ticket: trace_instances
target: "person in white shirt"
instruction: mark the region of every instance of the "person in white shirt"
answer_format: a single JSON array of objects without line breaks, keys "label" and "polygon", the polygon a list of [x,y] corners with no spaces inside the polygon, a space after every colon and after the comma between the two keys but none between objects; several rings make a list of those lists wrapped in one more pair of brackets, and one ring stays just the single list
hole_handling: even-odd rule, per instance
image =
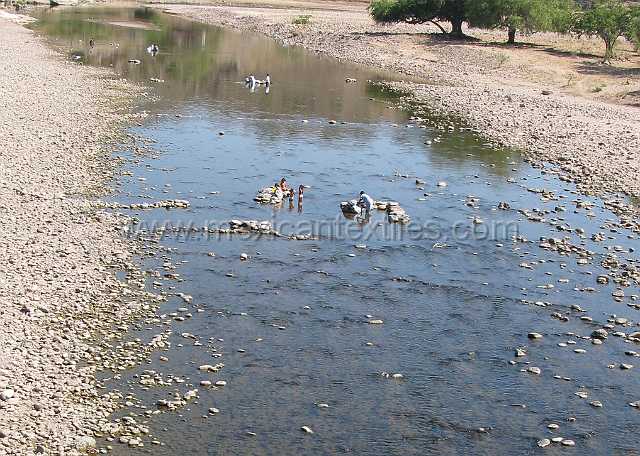
[{"label": "person in white shirt", "polygon": [[358,205],[361,209],[362,208],[364,213],[367,214],[369,213],[374,203],[373,199],[363,191],[360,192],[360,197],[358,201]]}]

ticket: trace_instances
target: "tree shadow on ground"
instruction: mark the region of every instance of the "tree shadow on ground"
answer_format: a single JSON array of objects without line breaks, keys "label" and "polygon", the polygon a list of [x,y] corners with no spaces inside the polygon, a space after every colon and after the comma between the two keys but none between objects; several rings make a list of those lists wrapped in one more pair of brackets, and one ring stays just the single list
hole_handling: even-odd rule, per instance
[{"label": "tree shadow on ground", "polygon": [[622,98],[624,105],[633,107],[638,108],[640,108],[640,90],[637,91],[629,92],[625,94]]},{"label": "tree shadow on ground", "polygon": [[428,37],[432,40],[438,43],[457,43],[461,44],[472,43],[480,41],[480,39],[466,35],[462,38],[448,34],[444,34],[440,32],[390,32],[380,31],[370,32],[367,31],[363,32],[352,32],[351,35],[356,36],[375,36],[379,37],[388,36],[405,36]]},{"label": "tree shadow on ground", "polygon": [[350,34],[354,36],[375,36],[377,37],[386,36],[429,36],[433,34],[430,32],[399,32],[373,31],[369,32],[368,30],[364,32],[351,32]]},{"label": "tree shadow on ground", "polygon": [[579,73],[591,75],[603,75],[615,77],[636,77],[640,76],[640,67],[623,68],[597,62],[591,62],[585,61],[580,64],[577,69]]},{"label": "tree shadow on ground", "polygon": [[498,48],[507,50],[514,49],[528,49],[542,52],[559,57],[578,57],[587,58],[602,59],[603,56],[580,51],[567,51],[558,49],[542,44],[518,42],[512,44],[505,41],[484,41],[478,38],[474,38],[473,40],[466,41],[462,41],[458,44],[468,44],[486,48]]}]

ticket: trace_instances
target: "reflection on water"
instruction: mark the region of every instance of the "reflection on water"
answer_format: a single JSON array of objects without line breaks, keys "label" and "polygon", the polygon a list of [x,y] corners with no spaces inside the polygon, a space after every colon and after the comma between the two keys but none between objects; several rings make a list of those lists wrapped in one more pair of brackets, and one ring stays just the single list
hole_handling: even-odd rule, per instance
[{"label": "reflection on water", "polygon": [[[435,118],[421,126],[409,121],[407,113],[393,109],[389,93],[367,82],[389,76],[278,45],[263,37],[194,24],[145,9],[64,9],[44,13],[37,27],[86,64],[108,66],[130,79],[152,84],[153,101],[143,103],[149,118],[131,132],[152,140],[159,153],[153,158],[122,149],[121,155],[131,159],[114,200],[125,204],[184,198],[192,204],[185,210],[130,211],[140,222],[131,229],[139,232],[167,224],[189,227],[217,226],[233,219],[270,220],[283,234],[301,234],[305,229],[319,235],[317,240],[297,241],[266,236],[214,235],[200,231],[165,235],[157,252],[140,260],[160,273],[147,281],[150,289],[167,292],[168,302],[160,309],[161,321],[172,324],[171,349],[153,355],[151,364],[123,373],[103,372],[106,387],[135,395],[136,406],[119,412],[149,426],[152,434],[136,449],[112,441],[114,454],[194,455],[263,454],[355,454],[359,455],[456,454],[529,454],[541,438],[559,436],[575,441],[578,454],[634,453],[637,411],[626,404],[637,399],[640,383],[634,372],[606,367],[625,360],[623,339],[612,337],[599,347],[582,338],[615,314],[634,320],[636,309],[610,299],[616,284],[595,285],[596,276],[609,273],[599,264],[614,242],[626,258],[635,241],[625,230],[607,232],[612,238],[600,244],[590,241],[590,234],[608,229],[612,217],[595,199],[593,209],[577,208],[575,190],[552,176],[524,167],[514,151],[496,150],[448,119]],[[389,225],[383,213],[374,212],[366,225],[341,217],[339,202],[356,197],[361,189],[378,199],[398,200],[413,220],[410,226]],[[254,203],[255,192],[283,176],[293,185],[305,184],[304,210],[286,201],[279,207]],[[594,253],[586,266],[574,256],[538,248],[539,237],[565,237]],[[156,409],[156,401],[198,387],[199,399],[176,411],[149,417],[143,411]],[[143,369],[185,380],[165,386],[140,386]],[[170,326],[147,321],[129,336],[147,340]],[[264,86],[246,87],[243,79],[252,73],[261,80],[268,72],[274,80],[268,94]],[[516,210],[537,208],[546,222],[533,223]],[[197,366],[222,362],[226,366],[216,374],[201,372]],[[199,386],[202,380],[225,380],[227,385],[217,389]],[[579,304],[594,321],[582,321],[570,304]],[[530,330],[545,334],[540,342],[527,340]],[[630,286],[624,302],[632,305],[637,289]],[[516,347],[527,347],[527,357],[514,358]],[[160,48],[154,57],[145,51],[152,42]],[[530,365],[542,368],[540,376],[525,372]],[[589,391],[588,401],[575,396],[577,390]],[[600,410],[588,404],[596,399],[606,405]],[[512,210],[497,210],[499,202],[508,202]],[[567,322],[552,317],[555,312],[569,317]],[[194,296],[187,304],[176,293]],[[560,425],[558,432],[547,429],[550,422]],[[536,187],[554,191],[541,196]]]}]

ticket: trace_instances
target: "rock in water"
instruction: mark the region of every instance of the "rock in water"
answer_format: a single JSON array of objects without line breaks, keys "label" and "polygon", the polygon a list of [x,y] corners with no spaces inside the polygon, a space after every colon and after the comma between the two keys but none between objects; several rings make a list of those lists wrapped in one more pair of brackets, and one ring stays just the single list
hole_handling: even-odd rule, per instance
[{"label": "rock in water", "polygon": [[551,443],[551,441],[550,440],[545,438],[546,439],[542,439],[537,442],[538,447],[543,448],[544,448],[550,445]]},{"label": "rock in water", "polygon": [[342,211],[344,214],[353,215],[357,215],[361,213],[362,209],[358,206],[357,201],[358,200],[351,200],[349,201],[344,201],[340,203],[340,207]]},{"label": "rock in water", "polygon": [[604,329],[597,329],[592,332],[591,337],[596,339],[600,339],[602,340],[607,339],[608,335],[608,332]]}]

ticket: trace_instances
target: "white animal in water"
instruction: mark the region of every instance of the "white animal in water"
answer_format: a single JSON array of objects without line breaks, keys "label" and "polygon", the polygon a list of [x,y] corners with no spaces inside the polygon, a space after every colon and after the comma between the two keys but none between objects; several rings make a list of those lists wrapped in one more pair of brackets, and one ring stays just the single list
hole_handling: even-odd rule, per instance
[{"label": "white animal in water", "polygon": [[159,52],[159,48],[157,44],[154,43],[147,47],[146,51],[153,56],[154,56]]},{"label": "white animal in water", "polygon": [[245,83],[249,85],[261,85],[270,86],[271,82],[271,79],[269,74],[267,74],[265,79],[263,80],[256,79],[254,75],[251,75],[245,78]]}]

